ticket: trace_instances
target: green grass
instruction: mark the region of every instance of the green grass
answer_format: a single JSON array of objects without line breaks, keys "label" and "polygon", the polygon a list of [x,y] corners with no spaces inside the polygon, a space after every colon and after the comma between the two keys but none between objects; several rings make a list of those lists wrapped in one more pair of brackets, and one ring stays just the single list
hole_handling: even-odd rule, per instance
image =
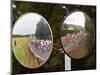
[{"label": "green grass", "polygon": [[24,62],[25,57],[25,53],[26,47],[27,47],[25,43],[21,44],[19,44],[13,49],[15,50],[13,50],[16,57],[20,62]]}]

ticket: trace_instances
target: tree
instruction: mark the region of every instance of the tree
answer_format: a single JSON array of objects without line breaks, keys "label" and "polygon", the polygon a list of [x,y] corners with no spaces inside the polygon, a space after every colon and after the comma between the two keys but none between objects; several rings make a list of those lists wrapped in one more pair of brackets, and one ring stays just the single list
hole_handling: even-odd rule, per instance
[{"label": "tree", "polygon": [[42,18],[41,18],[37,25],[36,34],[35,34],[37,39],[45,39],[43,40],[49,39],[49,38],[51,35],[49,27],[46,21]]}]

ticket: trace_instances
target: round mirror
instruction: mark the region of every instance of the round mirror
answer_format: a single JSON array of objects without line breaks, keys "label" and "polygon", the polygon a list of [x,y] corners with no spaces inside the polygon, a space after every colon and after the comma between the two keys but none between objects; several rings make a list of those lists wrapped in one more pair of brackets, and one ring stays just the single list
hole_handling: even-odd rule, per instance
[{"label": "round mirror", "polygon": [[78,11],[72,13],[68,16],[67,16],[62,26],[61,42],[64,50],[68,55],[74,59],[80,59],[88,55],[91,51],[91,49],[95,40],[94,39],[94,34],[95,36],[94,31],[94,27],[92,26],[94,26],[89,16],[82,12]]},{"label": "round mirror", "polygon": [[17,60],[24,66],[28,68],[37,68],[41,66],[46,62],[50,55],[52,50],[53,38],[52,32],[50,27],[48,23],[45,18],[40,15],[36,13],[30,13],[32,12],[28,13],[27,13],[21,16],[15,23],[13,27],[12,38],[12,46],[13,52]]}]

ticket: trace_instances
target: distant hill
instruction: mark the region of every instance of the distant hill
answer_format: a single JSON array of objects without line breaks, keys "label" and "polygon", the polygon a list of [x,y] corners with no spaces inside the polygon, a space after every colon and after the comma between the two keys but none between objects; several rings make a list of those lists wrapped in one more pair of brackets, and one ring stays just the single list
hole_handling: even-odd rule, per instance
[{"label": "distant hill", "polygon": [[68,29],[70,27],[76,30],[80,30],[84,31],[84,28],[82,26],[70,24],[64,24],[64,30]]},{"label": "distant hill", "polygon": [[35,36],[35,34],[31,34],[26,35],[14,34],[13,33],[12,37],[29,37],[31,35],[31,36]]}]

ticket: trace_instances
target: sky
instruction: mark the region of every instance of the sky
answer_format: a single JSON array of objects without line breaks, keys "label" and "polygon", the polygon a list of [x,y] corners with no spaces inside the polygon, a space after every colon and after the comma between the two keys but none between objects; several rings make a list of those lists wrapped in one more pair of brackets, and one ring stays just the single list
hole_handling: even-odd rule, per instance
[{"label": "sky", "polygon": [[64,23],[69,24],[79,25],[83,27],[85,27],[85,17],[83,12],[75,12],[71,14],[65,19]]},{"label": "sky", "polygon": [[15,34],[20,35],[18,34],[22,35],[33,34],[35,34],[36,29],[36,25],[40,20],[40,19],[43,17],[38,14],[34,13],[28,13],[26,14],[25,14],[18,19],[15,23],[13,30],[13,34]]}]

